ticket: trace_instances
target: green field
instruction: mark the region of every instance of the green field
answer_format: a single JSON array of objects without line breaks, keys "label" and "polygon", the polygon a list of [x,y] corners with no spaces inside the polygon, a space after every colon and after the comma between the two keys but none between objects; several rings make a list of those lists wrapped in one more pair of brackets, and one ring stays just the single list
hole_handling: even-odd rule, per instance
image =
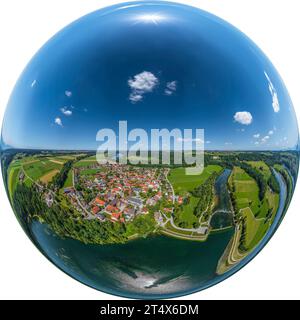
[{"label": "green field", "polygon": [[103,169],[99,168],[95,169],[85,169],[80,171],[80,175],[95,175],[103,171]]},{"label": "green field", "polygon": [[12,195],[19,181],[18,177],[22,170],[24,171],[25,175],[24,183],[28,187],[32,185],[33,181],[41,180],[45,182],[49,182],[53,177],[63,166],[57,162],[49,161],[52,160],[56,161],[55,158],[49,159],[45,157],[41,158],[33,157],[27,157],[21,160],[16,160],[11,163],[8,170],[8,188],[10,196]]},{"label": "green field", "polygon": [[[174,189],[175,194],[183,196],[193,191],[197,187],[204,183],[208,179],[211,174],[215,172],[219,173],[222,171],[222,167],[217,165],[208,165],[200,175],[185,175],[185,168],[179,168],[171,169],[168,178]],[[176,212],[177,218],[178,223],[183,223],[185,228],[193,228],[193,224],[198,222],[198,218],[194,215],[194,211],[200,199],[190,195],[189,198],[189,203],[183,206]]]},{"label": "green field", "polygon": [[82,160],[78,162],[77,161],[74,165],[75,168],[90,167],[89,166],[97,164],[97,161],[91,160],[87,161],[89,160],[83,159],[85,160]]},{"label": "green field", "polygon": [[251,209],[254,214],[258,212],[260,208],[259,191],[256,181],[252,178],[242,169],[238,167],[234,167],[230,179],[231,184],[233,183],[235,188],[235,192],[237,205],[237,210],[239,210],[248,207]]},{"label": "green field", "polygon": [[18,177],[20,173],[20,166],[13,166],[9,168],[8,175],[8,189],[10,197],[12,197],[13,194],[18,182]]},{"label": "green field", "polygon": [[56,158],[63,161],[65,161],[72,160],[76,158],[76,155],[61,155],[57,157]]},{"label": "green field", "polygon": [[191,228],[193,227],[193,223],[197,223],[198,221],[197,217],[193,214],[195,208],[199,200],[199,199],[192,196],[191,195],[189,204],[183,206],[182,209],[177,212],[178,219],[179,221],[184,223],[186,228]]},{"label": "green field", "polygon": [[49,173],[54,170],[61,170],[62,166],[61,164],[53,162],[47,159],[41,159],[38,161],[33,163],[25,164],[23,166],[24,171],[27,176],[34,181],[37,181],[45,175]]},{"label": "green field", "polygon": [[59,164],[63,165],[63,164],[69,160],[70,160],[72,159],[67,159],[59,157],[49,157],[45,158],[45,159],[55,163],[56,162]]},{"label": "green field", "polygon": [[262,173],[265,178],[266,181],[270,178],[271,174],[270,168],[269,167],[265,162],[261,161],[249,161],[248,164],[249,164],[254,168],[261,173]]},{"label": "green field", "polygon": [[171,169],[168,178],[171,184],[173,185],[174,191],[177,194],[183,195],[187,192],[190,192],[198,186],[202,184],[213,172],[217,172],[218,173],[222,171],[222,167],[217,165],[210,165],[206,167],[205,167],[203,172],[199,175],[186,175],[185,172],[185,168],[179,168]]},{"label": "green field", "polygon": [[90,156],[86,158],[84,158],[84,160],[89,161],[96,161],[97,159],[96,160],[96,155],[92,155],[94,156]]},{"label": "green field", "polygon": [[68,175],[63,187],[64,188],[72,187],[73,185],[73,170],[71,170],[73,169],[69,170]]},{"label": "green field", "polygon": [[[265,194],[265,197],[261,202],[259,198],[259,189],[256,181],[245,172],[245,171],[238,167],[234,167],[231,175],[229,181],[234,192],[238,211],[246,220],[246,229],[245,246],[250,250],[256,246],[264,236],[273,220],[277,211],[279,203],[279,195],[273,192],[268,188]],[[266,178],[266,180],[271,176],[271,172],[268,166],[261,161],[256,162],[248,162],[254,167],[261,171]],[[272,210],[272,216],[266,223],[266,219],[269,209]]]},{"label": "green field", "polygon": [[264,225],[263,220],[259,220],[255,218],[250,208],[243,208],[245,209],[241,209],[242,215],[247,218],[246,219],[247,228],[246,237],[246,247],[249,248],[260,227]]}]

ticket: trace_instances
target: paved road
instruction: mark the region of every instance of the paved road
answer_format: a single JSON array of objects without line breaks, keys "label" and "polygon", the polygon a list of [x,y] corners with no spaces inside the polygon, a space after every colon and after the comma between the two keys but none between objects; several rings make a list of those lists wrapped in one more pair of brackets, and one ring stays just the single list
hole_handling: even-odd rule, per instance
[{"label": "paved road", "polygon": [[75,196],[78,204],[82,209],[85,213],[86,214],[85,218],[88,219],[95,219],[95,216],[93,215],[88,211],[84,207],[81,202],[77,194],[77,192],[75,188],[75,184],[74,171],[72,167],[72,183],[75,190]]},{"label": "paved road", "polygon": [[172,185],[168,179],[168,175],[170,171],[169,169],[168,171],[165,175],[166,180],[169,184],[171,188],[172,192],[173,204],[175,203],[175,194],[174,189]]},{"label": "paved road", "polygon": [[[160,212],[161,216],[162,214],[166,220],[160,226],[165,228],[165,225],[169,222],[170,222],[173,228],[180,231],[191,232],[197,233],[198,234],[204,234],[204,228],[200,226],[197,228],[182,228],[175,225],[173,217],[172,215],[169,219],[164,213]],[[184,234],[183,236],[185,236]],[[167,231],[167,228],[166,229]]]}]

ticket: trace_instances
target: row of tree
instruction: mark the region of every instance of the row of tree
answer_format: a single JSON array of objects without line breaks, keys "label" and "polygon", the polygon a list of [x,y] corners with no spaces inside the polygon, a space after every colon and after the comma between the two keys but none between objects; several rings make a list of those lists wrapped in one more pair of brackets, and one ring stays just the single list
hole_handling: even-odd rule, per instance
[{"label": "row of tree", "polygon": [[68,160],[63,166],[59,173],[57,173],[54,177],[52,181],[53,186],[59,189],[63,187],[68,177],[68,174],[72,167],[74,160]]},{"label": "row of tree", "polygon": [[274,170],[271,170],[271,174],[267,182],[272,191],[276,193],[280,193],[280,186],[277,180],[273,171]]},{"label": "row of tree", "polygon": [[212,205],[214,194],[214,189],[215,181],[218,175],[215,171],[205,182],[196,188],[192,191],[192,195],[197,198],[200,198],[194,210],[193,214],[198,218],[205,212],[206,212],[205,219],[206,221],[209,217],[210,211],[211,204]]}]

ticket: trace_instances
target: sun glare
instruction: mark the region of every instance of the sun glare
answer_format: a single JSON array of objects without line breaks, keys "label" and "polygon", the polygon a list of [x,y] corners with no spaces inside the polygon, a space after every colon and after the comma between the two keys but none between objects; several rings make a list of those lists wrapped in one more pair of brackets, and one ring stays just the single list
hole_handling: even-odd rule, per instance
[{"label": "sun glare", "polygon": [[162,21],[167,19],[167,17],[163,15],[156,13],[152,13],[148,14],[138,15],[139,16],[135,17],[136,21],[136,23],[143,22],[148,23],[152,23],[158,25],[158,23]]}]

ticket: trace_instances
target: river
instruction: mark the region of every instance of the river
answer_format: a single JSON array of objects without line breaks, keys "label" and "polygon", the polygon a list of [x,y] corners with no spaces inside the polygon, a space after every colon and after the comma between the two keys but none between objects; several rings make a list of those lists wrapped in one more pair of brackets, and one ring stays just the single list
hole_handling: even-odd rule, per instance
[{"label": "river", "polygon": [[228,191],[227,185],[228,179],[231,173],[231,169],[224,169],[221,175],[216,179],[215,187],[215,191],[218,200],[217,205],[214,209],[214,212],[210,224],[213,229],[219,229],[228,227],[233,225],[233,215],[231,211],[230,197]]},{"label": "river", "polygon": [[70,239],[62,239],[55,235],[46,225],[35,221],[31,227],[34,237],[41,249],[50,260],[61,269],[76,279],[90,286],[109,293],[134,298],[147,298],[170,297],[197,291],[200,286],[208,286],[215,281],[215,272],[217,264],[233,234],[233,229],[226,230],[225,232],[212,235],[204,243],[178,239],[160,235],[130,241],[126,244],[104,245],[86,245],[81,242]]}]

